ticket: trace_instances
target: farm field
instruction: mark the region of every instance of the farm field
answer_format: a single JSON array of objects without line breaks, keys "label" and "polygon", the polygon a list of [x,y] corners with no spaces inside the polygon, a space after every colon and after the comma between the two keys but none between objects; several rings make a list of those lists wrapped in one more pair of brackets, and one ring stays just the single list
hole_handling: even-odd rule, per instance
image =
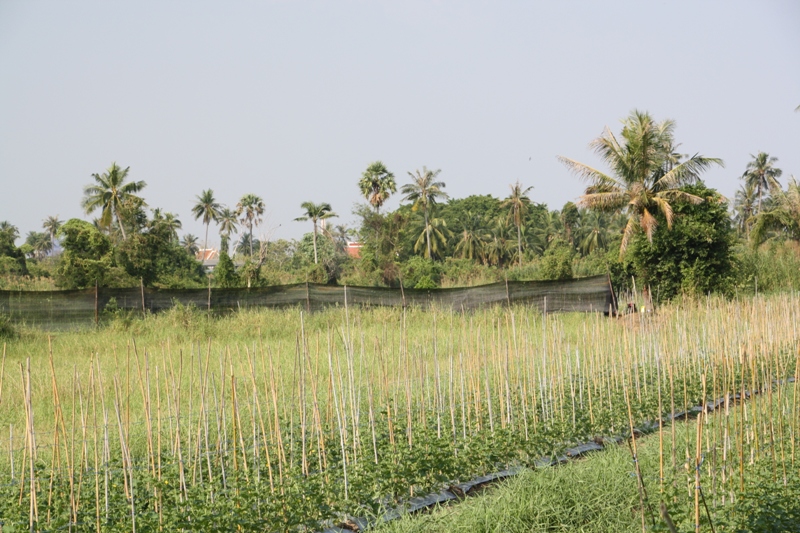
[{"label": "farm field", "polygon": [[[675,436],[679,453],[676,463],[663,465],[664,479],[659,477],[664,443],[656,432],[637,441],[637,455],[647,496],[643,514],[630,448],[625,445],[613,446],[578,461],[551,468],[528,470],[476,497],[424,513],[404,516],[376,530],[382,533],[502,531],[511,533],[545,531],[600,532],[642,532],[642,515],[647,531],[669,531],[661,515],[660,504],[664,502],[677,531],[694,530],[694,455],[696,451],[697,422],[676,423]],[[701,420],[703,445],[701,472],[701,485],[708,509],[700,502],[700,531],[724,531],[747,531],[764,532],[800,530],[800,477],[797,465],[787,452],[791,446],[776,443],[774,454],[769,449],[757,456],[745,439],[742,458],[738,456],[742,440],[732,435],[733,428],[741,426],[742,408],[732,407]],[[790,404],[784,403],[781,413],[776,393],[771,404],[767,397],[756,399],[746,407],[749,417],[756,411],[786,418]],[[736,470],[732,484],[729,461],[743,461],[742,478]],[[780,391],[785,399],[793,399],[794,385]],[[671,428],[665,428],[667,442],[671,437]]]},{"label": "farm field", "polygon": [[[700,507],[698,485],[710,509],[747,499],[745,488],[767,479],[777,487],[797,486],[798,405],[795,384],[772,385],[797,374],[800,303],[793,294],[730,301],[715,298],[686,302],[616,319],[590,314],[543,315],[522,307],[498,308],[462,314],[433,309],[333,309],[308,315],[300,310],[250,311],[212,320],[194,308],[179,307],[144,320],[120,313],[96,331],[49,335],[27,330],[4,344],[0,375],[0,508],[3,532],[31,529],[42,531],[286,531],[319,530],[350,517],[375,517],[409,499],[508,466],[531,466],[543,456],[558,456],[568,447],[602,436],[625,435],[650,420],[640,476],[627,476],[627,489],[635,498],[625,511],[634,529],[660,522],[656,501],[664,500],[678,520],[693,527]],[[736,392],[763,390],[747,402],[724,401],[713,415],[700,414],[701,423],[657,424],[659,418]],[[632,471],[630,452],[624,445],[569,469],[586,469],[596,461],[627,461],[627,471]],[[639,478],[650,497],[639,499]]]}]

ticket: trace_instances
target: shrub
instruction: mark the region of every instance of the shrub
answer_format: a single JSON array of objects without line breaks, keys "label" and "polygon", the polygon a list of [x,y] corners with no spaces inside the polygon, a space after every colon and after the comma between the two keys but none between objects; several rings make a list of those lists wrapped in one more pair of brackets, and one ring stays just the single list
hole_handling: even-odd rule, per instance
[{"label": "shrub", "polygon": [[734,235],[726,204],[718,192],[700,183],[680,189],[705,200],[698,204],[677,200],[671,203],[676,216],[670,231],[662,215],[658,217],[659,225],[650,243],[644,234],[640,233],[634,238],[628,254],[637,277],[637,284],[640,278],[643,286],[649,285],[660,300],[673,298],[679,294],[702,295],[711,292],[729,294],[734,290],[736,269],[732,250]]},{"label": "shrub", "polygon": [[402,272],[402,285],[409,288],[416,287],[423,277],[429,278],[426,284],[433,284],[433,287],[423,287],[426,288],[434,288],[438,286],[441,276],[441,268],[439,264],[433,261],[417,256],[412,256],[401,266]]},{"label": "shrub", "polygon": [[561,241],[554,241],[545,252],[541,261],[539,275],[540,279],[547,280],[567,280],[573,277],[572,263],[575,252],[568,243]]}]

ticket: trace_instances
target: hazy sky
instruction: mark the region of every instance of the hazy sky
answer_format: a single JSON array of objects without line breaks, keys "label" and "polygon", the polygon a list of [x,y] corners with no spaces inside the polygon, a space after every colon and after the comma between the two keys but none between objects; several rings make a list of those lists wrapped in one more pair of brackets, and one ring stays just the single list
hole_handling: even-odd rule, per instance
[{"label": "hazy sky", "polygon": [[[555,160],[558,154],[597,164],[587,145],[608,126],[618,133],[620,120],[635,108],[651,111],[656,119],[674,118],[681,152],[724,158],[727,167],[706,173],[706,182],[732,198],[751,153],[764,150],[777,157],[785,179],[800,171],[800,65],[800,2],[795,0],[723,1],[375,2],[25,1],[0,0],[0,220],[10,220],[26,235],[50,215],[88,218],[80,208],[83,187],[113,162],[130,167],[131,178],[148,182],[143,194],[150,206],[178,213],[186,231],[203,237],[203,226],[191,218],[190,208],[201,189],[212,188],[220,201],[232,207],[245,192],[262,196],[270,217],[256,233],[273,238],[299,238],[311,224],[296,222],[302,201],[329,202],[342,217],[334,223],[354,223],[353,204],[362,200],[356,187],[362,171],[374,160],[383,160],[402,186],[415,168],[438,168],[452,197],[488,193],[503,198],[514,180],[533,186],[532,199],[557,209],[580,194],[583,185]],[[391,209],[400,203],[397,195],[387,203]]]}]

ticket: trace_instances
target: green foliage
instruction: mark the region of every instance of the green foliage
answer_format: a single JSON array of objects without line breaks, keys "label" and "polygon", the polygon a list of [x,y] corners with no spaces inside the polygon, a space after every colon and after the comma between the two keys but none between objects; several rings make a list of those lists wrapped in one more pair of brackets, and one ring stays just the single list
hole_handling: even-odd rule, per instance
[{"label": "green foliage", "polygon": [[119,264],[124,267],[128,275],[136,279],[141,279],[146,286],[158,286],[166,288],[188,288],[204,286],[204,274],[201,264],[176,242],[172,238],[172,232],[168,227],[161,225],[156,225],[146,232],[134,234],[118,246],[117,255]]},{"label": "green foliage", "polygon": [[220,250],[219,261],[213,272],[213,277],[217,287],[228,288],[238,287],[240,284],[240,280],[232,260],[225,250]]},{"label": "green foliage", "polygon": [[14,232],[10,231],[0,231],[0,275],[27,275],[28,273],[24,252],[14,244],[15,238]]},{"label": "green foliage", "polygon": [[92,287],[96,284],[103,287],[119,287],[134,286],[138,283],[114,262],[111,240],[90,223],[77,219],[70,219],[61,228],[59,233],[63,249],[59,266],[56,270],[55,279],[58,287],[66,289],[75,289]]},{"label": "green foliage", "polygon": [[415,289],[434,289],[438,287],[437,283],[428,275],[422,275],[414,286]]},{"label": "green foliage", "polygon": [[445,203],[440,205],[438,212],[438,216],[446,220],[449,227],[458,227],[458,222],[464,219],[468,212],[479,213],[491,220],[506,215],[501,205],[502,201],[490,195],[471,195],[464,198],[451,198]]},{"label": "green foliage", "polygon": [[[419,256],[413,256],[402,265],[402,283],[405,288],[423,288],[427,289],[437,287],[441,277],[441,268],[439,263],[433,262],[425,259]],[[423,286],[417,287],[421,282]]]},{"label": "green foliage", "polygon": [[740,245],[735,248],[735,256],[739,271],[737,280],[738,290],[748,293],[753,293],[757,288],[760,293],[784,290],[800,290],[800,244],[792,241],[781,241],[775,240],[767,243],[754,250],[750,246]]},{"label": "green foliage", "polygon": [[558,241],[551,244],[542,257],[539,274],[540,279],[547,280],[567,280],[573,278],[572,262],[575,254],[573,249],[569,244],[562,241]]},{"label": "green foliage", "polygon": [[449,257],[439,264],[441,269],[441,285],[449,287],[466,286],[472,286],[492,283],[502,279],[502,274],[498,268],[489,266],[467,259],[457,259]]},{"label": "green foliage", "polygon": [[672,229],[668,229],[665,219],[660,216],[658,230],[654,233],[652,243],[641,233],[633,239],[629,257],[641,287],[649,285],[658,299],[670,299],[680,294],[701,295],[711,292],[731,294],[735,285],[735,265],[732,249],[734,241],[734,232],[723,198],[715,191],[699,183],[681,188],[683,192],[703,198],[702,204],[678,199],[673,204],[675,218]]}]

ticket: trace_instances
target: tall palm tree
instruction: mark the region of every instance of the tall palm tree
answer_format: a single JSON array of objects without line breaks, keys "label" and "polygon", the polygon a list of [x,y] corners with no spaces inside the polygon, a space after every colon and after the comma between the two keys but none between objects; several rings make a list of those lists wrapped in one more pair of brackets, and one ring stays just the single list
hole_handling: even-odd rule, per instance
[{"label": "tall palm tree", "polygon": [[595,210],[583,209],[578,210],[579,218],[576,230],[576,239],[579,249],[583,255],[589,255],[596,249],[605,249],[607,245],[609,232],[610,221],[608,215]]},{"label": "tall palm tree", "polygon": [[314,261],[316,265],[318,263],[317,246],[318,221],[338,216],[332,211],[331,205],[328,203],[324,203],[316,204],[309,201],[301,203],[301,208],[305,210],[305,214],[302,216],[295,219],[295,221],[304,221],[311,220],[313,224],[313,239]]},{"label": "tall palm tree", "polygon": [[47,217],[43,222],[43,229],[49,234],[49,238],[52,245],[55,246],[56,237],[55,237],[58,231],[63,223],[63,221],[58,218],[58,215]]},{"label": "tall palm tree", "polygon": [[400,191],[404,194],[404,200],[413,202],[412,210],[423,209],[424,216],[425,236],[425,240],[427,244],[427,257],[432,259],[431,229],[433,229],[429,219],[432,208],[436,205],[438,199],[447,199],[448,195],[443,190],[445,183],[440,181],[435,181],[441,170],[430,171],[424,165],[422,171],[416,170],[415,173],[407,172],[412,179],[412,182],[403,186]]},{"label": "tall palm tree", "polygon": [[200,195],[196,196],[197,203],[193,206],[192,210],[195,220],[202,218],[206,227],[204,247],[207,251],[208,247],[208,236],[209,226],[212,221],[216,222],[219,216],[221,207],[214,197],[213,189],[203,190]]},{"label": "tall palm tree", "polygon": [[336,226],[327,232],[334,243],[337,252],[344,253],[348,243],[355,234],[355,230],[347,227],[346,225],[341,224]]},{"label": "tall palm tree", "polygon": [[530,227],[531,233],[529,240],[529,247],[535,252],[539,254],[543,254],[549,246],[551,242],[557,238],[563,231],[563,225],[559,211],[553,211],[545,210],[536,222],[534,226]]},{"label": "tall palm tree", "polygon": [[755,213],[756,191],[753,183],[744,183],[736,193],[735,196],[733,208],[734,219],[741,234],[748,235],[752,224],[752,218]]},{"label": "tall palm tree", "polygon": [[180,244],[185,249],[187,253],[194,258],[199,250],[197,242],[198,242],[198,238],[192,234],[185,234]]},{"label": "tall palm tree", "polygon": [[530,205],[531,201],[527,194],[533,187],[523,189],[521,184],[518,180],[514,185],[510,185],[511,193],[501,204],[500,206],[509,210],[509,219],[512,220],[517,229],[518,260],[521,267],[522,261],[522,227]]},{"label": "tall palm tree", "polygon": [[261,245],[261,241],[258,239],[252,239],[252,234],[248,233],[244,233],[235,245],[234,249],[235,253],[241,254],[243,255],[249,252],[251,257],[253,248],[255,247],[260,249]]},{"label": "tall palm tree", "polygon": [[468,210],[460,222],[461,229],[458,233],[459,238],[454,251],[460,258],[469,259],[484,258],[484,245],[492,236],[485,230],[486,224],[486,220],[481,216]]},{"label": "tall palm tree", "polygon": [[4,234],[11,242],[13,244],[19,236],[19,232],[18,227],[14,225],[7,221],[2,221],[0,224],[0,233]]},{"label": "tall palm tree", "polygon": [[228,244],[231,234],[236,232],[238,228],[236,212],[226,207],[222,207],[219,212],[217,219],[217,221],[219,228],[221,243],[221,247],[227,254],[228,248]]},{"label": "tall palm tree", "polygon": [[424,249],[425,258],[432,260],[434,254],[439,254],[445,248],[447,241],[451,234],[444,219],[440,218],[425,218],[425,225],[416,241],[414,245],[414,251],[418,253]]},{"label": "tall palm tree", "polygon": [[132,181],[126,183],[130,167],[122,169],[115,162],[102,174],[91,174],[96,184],[85,186],[84,191],[84,197],[81,204],[88,215],[97,209],[101,209],[100,225],[105,228],[109,228],[114,218],[116,219],[124,240],[127,239],[120,211],[124,206],[125,202],[131,199],[141,199],[134,194],[143,189],[147,184],[143,181]]},{"label": "tall palm tree", "polygon": [[764,152],[760,152],[756,155],[750,155],[753,159],[747,165],[746,170],[742,177],[746,184],[754,188],[758,196],[757,213],[762,212],[762,197],[765,189],[769,192],[781,189],[778,179],[782,174],[782,170],[774,166],[778,159]]},{"label": "tall palm tree", "polygon": [[32,255],[35,259],[40,260],[44,258],[52,249],[53,245],[47,233],[31,231],[27,234],[26,241],[27,245],[31,246],[32,251]]},{"label": "tall palm tree", "polygon": [[511,233],[512,227],[508,217],[498,217],[494,222],[491,235],[485,246],[485,252],[486,262],[491,265],[501,266],[507,262],[513,260],[514,250],[514,239]]},{"label": "tall palm tree", "polygon": [[369,165],[367,169],[363,172],[362,177],[359,182],[359,188],[362,194],[374,208],[376,214],[391,194],[396,192],[396,185],[393,173],[391,173],[381,161],[375,161]]},{"label": "tall palm tree", "polygon": [[783,235],[793,240],[800,241],[800,184],[793,176],[789,181],[786,191],[779,190],[775,191],[774,200],[768,209],[755,215],[751,233],[751,243],[756,247],[767,239],[768,233],[774,232],[778,235]]},{"label": "tall palm tree", "polygon": [[178,219],[176,214],[164,211],[160,208],[156,208],[152,210],[153,216],[149,224],[152,229],[162,231],[166,233],[168,237],[168,241],[171,243],[178,240],[177,230],[182,229],[182,222]]},{"label": "tall palm tree", "polygon": [[253,225],[257,226],[261,223],[264,210],[264,204],[262,199],[258,196],[249,192],[243,196],[237,205],[236,212],[237,216],[241,217],[240,222],[248,227],[249,233],[249,251],[251,257],[253,254]]},{"label": "tall palm tree", "polygon": [[704,201],[700,197],[678,190],[681,186],[695,181],[699,174],[713,165],[723,166],[722,159],[705,157],[697,154],[682,161],[676,160],[674,136],[675,121],[667,120],[656,123],[648,113],[635,110],[623,122],[620,142],[607,127],[602,135],[589,144],[611,169],[610,175],[569,158],[559,156],[559,160],[570,170],[589,184],[577,203],[581,206],[611,212],[623,211],[629,216],[620,247],[620,255],[624,253],[631,238],[638,230],[643,230],[650,242],[658,224],[655,214],[661,211],[669,229],[673,224],[674,214],[670,203],[681,199],[695,204]]}]

